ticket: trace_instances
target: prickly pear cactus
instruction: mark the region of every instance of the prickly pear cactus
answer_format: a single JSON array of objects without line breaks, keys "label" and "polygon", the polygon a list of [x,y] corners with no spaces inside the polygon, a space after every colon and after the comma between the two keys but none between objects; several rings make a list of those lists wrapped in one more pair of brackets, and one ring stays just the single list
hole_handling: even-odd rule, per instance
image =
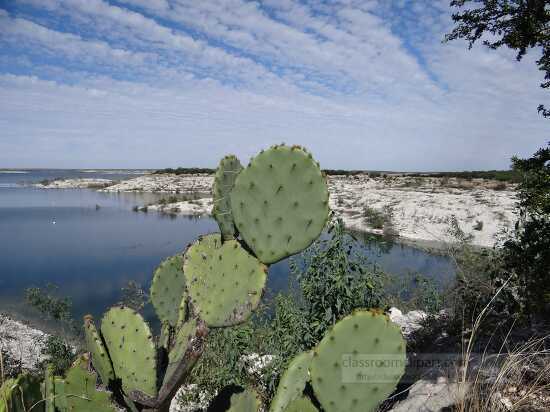
[{"label": "prickly pear cactus", "polygon": [[16,378],[6,380],[0,389],[0,412],[24,412],[29,411],[33,406],[33,411],[43,412],[45,410],[44,403],[39,401],[43,400],[41,389],[40,380],[27,373],[23,373]]},{"label": "prickly pear cactus", "polygon": [[292,401],[284,410],[284,412],[318,412],[317,408],[313,404],[308,398],[304,397],[300,397]]},{"label": "prickly pear cactus", "polygon": [[113,365],[116,377],[121,379],[124,391],[129,395],[134,391],[138,391],[152,398],[157,396],[157,359],[156,347],[149,327],[140,314],[134,310],[126,307],[112,307],[102,318],[101,331],[106,343]]},{"label": "prickly pear cactus", "polygon": [[171,380],[173,374],[182,361],[188,349],[188,346],[195,334],[197,328],[197,324],[196,320],[192,319],[182,325],[182,327],[178,330],[173,348],[169,353],[169,360],[164,380],[167,381]]},{"label": "prickly pear cactus", "polygon": [[240,162],[234,155],[228,155],[221,160],[215,174],[212,188],[213,200],[214,206],[211,213],[218,223],[223,239],[228,240],[233,239],[236,233],[236,229],[233,220],[230,202],[230,194],[237,176],[243,168]]},{"label": "prickly pear cactus", "polygon": [[66,393],[65,390],[65,382],[62,377],[55,376],[54,379],[55,403],[55,411],[64,412],[68,410]]},{"label": "prickly pear cactus", "polygon": [[390,321],[385,314],[374,311],[357,311],[338,322],[325,336],[314,351],[314,355],[310,368],[311,381],[316,396],[326,412],[362,412],[375,411],[378,405],[394,391],[404,371],[406,360],[405,345],[399,326]]},{"label": "prickly pear cactus", "polygon": [[258,412],[261,406],[261,402],[259,396],[255,391],[251,390],[244,390],[246,391],[236,394],[232,395],[230,408],[227,412]]},{"label": "prickly pear cactus", "polygon": [[[68,371],[64,380],[64,387],[66,402],[66,412],[117,412],[110,400],[110,393],[96,389],[97,380],[97,376],[87,370],[88,359],[81,357],[75,363]],[[61,412],[65,411],[59,408]]]},{"label": "prickly pear cactus", "polygon": [[168,322],[172,327],[176,326],[178,319],[178,309],[185,292],[185,281],[183,273],[183,256],[178,254],[163,261],[155,271],[150,290],[151,301],[159,318],[163,322]]},{"label": "prickly pear cactus", "polygon": [[259,260],[267,264],[273,263],[299,252],[308,247],[320,234],[328,220],[329,210],[328,203],[329,195],[326,180],[318,165],[307,151],[299,146],[278,145],[258,154],[238,176],[231,194],[231,206],[235,223],[241,236],[254,252]]},{"label": "prickly pear cactus", "polygon": [[98,373],[101,379],[102,383],[106,386],[115,379],[114,373],[111,361],[102,339],[96,328],[91,315],[86,315],[84,318],[84,328],[86,344],[88,350],[91,354],[92,358],[92,363],[95,369]]},{"label": "prickly pear cactus", "polygon": [[45,370],[44,389],[45,412],[55,412],[55,383],[54,368],[52,365],[48,365]]},{"label": "prickly pear cactus", "polygon": [[234,325],[244,322],[259,304],[266,282],[267,268],[240,246],[238,241],[233,240],[222,242],[219,234],[212,234],[200,238],[187,249],[184,259],[184,271],[189,295],[193,306],[198,316],[211,327],[221,327]]},{"label": "prickly pear cactus", "polygon": [[281,378],[277,390],[270,407],[270,412],[284,412],[289,404],[295,399],[300,398],[308,381],[309,381],[309,368],[312,358],[312,352],[306,352],[298,355],[291,361]]}]

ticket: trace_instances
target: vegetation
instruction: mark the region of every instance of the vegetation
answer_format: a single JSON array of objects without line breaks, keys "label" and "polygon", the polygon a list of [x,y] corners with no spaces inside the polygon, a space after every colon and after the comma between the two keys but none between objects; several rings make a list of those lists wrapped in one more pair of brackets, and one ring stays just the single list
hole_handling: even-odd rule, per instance
[{"label": "vegetation", "polygon": [[45,370],[47,365],[51,365],[56,374],[63,374],[73,362],[76,357],[78,349],[76,337],[80,334],[80,330],[71,314],[72,304],[70,298],[57,296],[58,287],[50,284],[45,288],[28,288],[25,292],[25,298],[28,303],[48,319],[56,321],[62,332],[58,335],[52,334],[48,335],[43,339],[37,343],[41,348],[41,354],[44,360],[36,366],[38,369]]},{"label": "vegetation", "polygon": [[[328,218],[327,191],[319,169],[303,149],[276,146],[257,158],[257,167],[270,168],[275,159],[271,150],[298,157],[317,174],[312,183],[314,192],[300,199],[301,191],[284,196],[259,198],[252,191],[256,185],[269,185],[277,196],[294,171],[274,182],[268,173],[256,175],[241,171],[232,183],[233,189],[222,195],[233,199],[223,207],[224,242],[219,234],[203,236],[187,249],[185,256],[177,255],[164,261],[155,272],[149,297],[161,322],[161,335],[155,338],[140,314],[148,297],[138,284],[130,283],[123,291],[122,304],[112,308],[105,314],[101,327],[97,329],[91,317],[85,319],[85,335],[93,366],[103,382],[113,393],[93,390],[85,400],[90,406],[113,410],[113,400],[130,409],[135,402],[140,408],[163,411],[183,381],[197,386],[182,397],[184,401],[213,396],[231,385],[247,390],[242,396],[232,397],[231,402],[273,403],[298,401],[322,406],[327,412],[341,397],[330,389],[341,375],[326,369],[325,362],[314,358],[305,367],[311,372],[293,388],[300,399],[287,399],[288,377],[285,373],[314,349],[321,359],[338,358],[357,347],[366,353],[375,353],[381,338],[375,334],[372,340],[353,334],[353,327],[368,330],[386,324],[396,356],[406,356],[399,331],[382,312],[391,304],[399,304],[400,308],[425,310],[430,314],[424,328],[407,345],[416,352],[424,350],[437,339],[444,339],[447,352],[464,348],[464,336],[468,336],[465,359],[480,348],[496,347],[506,342],[507,331],[514,326],[523,326],[547,313],[550,293],[548,281],[550,149],[541,149],[530,159],[514,159],[514,172],[522,177],[518,190],[521,220],[504,247],[481,251],[470,244],[472,236],[463,232],[455,219],[451,219],[449,230],[457,241],[447,251],[457,264],[457,279],[442,295],[436,282],[415,273],[397,282],[367,262],[359,241],[346,232],[340,220],[330,221],[327,233],[318,238]],[[94,382],[97,376],[84,369],[84,359],[76,358],[74,347],[68,340],[51,336],[44,344],[44,353],[48,356],[46,382],[69,384],[83,380]],[[26,300],[46,316],[65,325],[73,325],[70,300],[58,297],[55,287],[27,289]],[[260,299],[266,283],[267,265],[294,255],[290,260],[291,290],[261,305]],[[256,202],[259,206],[282,201],[277,210],[302,206],[310,219],[317,219],[314,233],[306,235],[299,225],[311,226],[313,222],[301,222],[299,213],[279,217],[275,226],[257,225]],[[374,387],[377,397],[356,392],[357,386],[344,386],[356,399],[362,399],[361,408],[372,410],[392,392],[398,380],[391,380],[387,385]],[[369,208],[364,211],[370,226],[385,229],[391,225],[391,207],[380,212]],[[464,410],[475,409],[477,404],[487,405],[492,396],[485,386],[460,400]],[[271,237],[285,235],[284,241],[272,242]],[[510,367],[502,367],[503,376],[510,377]],[[473,229],[483,231],[483,222],[478,221]],[[469,382],[470,376],[463,375],[461,383]],[[395,376],[400,377],[403,371],[396,368]],[[75,378],[62,380],[66,373]],[[296,241],[295,250],[287,245]],[[348,411],[357,410],[351,403]]]},{"label": "vegetation", "polygon": [[441,178],[445,179],[454,178],[468,180],[478,179],[495,180],[502,182],[519,183],[521,180],[521,173],[513,169],[511,170],[500,170],[478,171],[445,172],[407,173],[406,175],[410,177],[426,177]]},{"label": "vegetation", "polygon": [[520,220],[516,225],[513,235],[504,245],[504,265],[507,271],[518,281],[529,315],[538,315],[546,317],[550,314],[550,278],[549,274],[550,262],[550,143],[547,147],[539,150],[529,159],[513,159],[514,168],[523,174],[523,179],[518,189]]},{"label": "vegetation", "polygon": [[[544,80],[540,86],[546,89],[550,87],[550,32],[548,28],[550,21],[550,11],[547,0],[452,0],[450,6],[462,10],[452,15],[456,25],[452,32],[446,36],[446,40],[464,39],[468,41],[470,49],[476,41],[481,41],[484,45],[492,49],[496,49],[505,46],[517,52],[516,57],[518,61],[524,57],[529,49],[541,50],[542,55],[536,62],[538,67],[544,74]],[[544,117],[550,117],[550,111],[540,104],[538,110]]]},{"label": "vegetation", "polygon": [[178,175],[187,174],[211,174],[215,173],[215,169],[207,168],[189,168],[179,167],[175,169],[173,168],[168,168],[156,170],[153,174],[174,174]]}]

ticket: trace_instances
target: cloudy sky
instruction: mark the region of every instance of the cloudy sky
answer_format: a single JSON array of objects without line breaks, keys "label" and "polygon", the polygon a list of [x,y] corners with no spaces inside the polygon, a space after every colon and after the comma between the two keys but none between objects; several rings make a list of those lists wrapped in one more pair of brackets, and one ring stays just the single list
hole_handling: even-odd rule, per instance
[{"label": "cloudy sky", "polygon": [[0,0],[0,167],[133,167],[214,166],[225,153],[236,153],[245,163],[257,150],[279,142],[306,145],[325,168],[393,170],[454,170],[507,168],[512,154],[529,155],[549,139],[550,123],[536,114],[536,106],[549,98],[538,86],[542,78],[534,63],[538,53],[534,51],[518,64],[509,50],[489,51],[480,46],[468,51],[464,42],[440,43],[451,26],[449,0],[260,0]]}]

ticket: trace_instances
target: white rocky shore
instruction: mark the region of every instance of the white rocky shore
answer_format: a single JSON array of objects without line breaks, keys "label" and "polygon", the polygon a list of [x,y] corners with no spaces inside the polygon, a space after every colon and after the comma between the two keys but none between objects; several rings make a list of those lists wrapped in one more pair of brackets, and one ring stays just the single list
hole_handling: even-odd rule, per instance
[{"label": "white rocky shore", "polygon": [[61,179],[57,180],[45,181],[32,186],[45,189],[99,189],[107,187],[115,184],[115,181],[109,179],[91,178],[79,178],[77,179]]},{"label": "white rocky shore", "polygon": [[[438,245],[452,240],[449,229],[453,216],[462,231],[472,236],[472,244],[491,248],[502,232],[511,228],[516,220],[516,198],[513,185],[480,179],[469,180],[450,178],[423,178],[394,175],[372,178],[365,174],[351,176],[329,176],[330,206],[337,216],[342,218],[347,227],[354,230],[379,234],[390,231],[404,241],[428,245]],[[151,174],[112,184],[100,190],[104,192],[144,192],[193,195],[192,199],[173,203],[149,205],[147,209],[171,214],[194,215],[209,215],[212,207],[212,201],[209,194],[213,179],[212,175],[198,174],[189,175]],[[81,187],[85,182],[79,181],[55,181],[55,187]]]},{"label": "white rocky shore", "polygon": [[34,370],[36,364],[43,359],[41,350],[47,334],[37,329],[31,327],[21,322],[15,320],[4,314],[0,314],[0,350],[6,352],[10,358],[16,361],[20,361],[23,369],[28,370]]}]

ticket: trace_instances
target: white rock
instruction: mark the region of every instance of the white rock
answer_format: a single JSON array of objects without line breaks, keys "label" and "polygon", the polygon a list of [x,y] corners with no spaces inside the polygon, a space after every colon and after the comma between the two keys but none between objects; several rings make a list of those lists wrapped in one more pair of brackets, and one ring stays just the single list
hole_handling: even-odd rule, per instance
[{"label": "white rock", "polygon": [[458,384],[450,382],[445,377],[439,377],[436,381],[424,380],[420,380],[413,384],[409,390],[409,394],[407,398],[397,403],[389,412],[438,412],[455,404],[459,400],[461,395],[465,391]]},{"label": "white rock", "polygon": [[404,315],[398,308],[392,307],[389,311],[389,316],[391,321],[392,321],[400,326],[404,337],[408,336],[415,331],[422,328],[422,321],[426,319],[428,315],[424,312],[419,310],[411,311]]},{"label": "white rock", "polygon": [[28,326],[22,323],[0,314],[0,347],[7,351],[12,358],[17,360],[21,360],[23,369],[29,370],[33,370],[37,362],[44,360],[41,351],[45,339],[48,335],[41,331]]}]

